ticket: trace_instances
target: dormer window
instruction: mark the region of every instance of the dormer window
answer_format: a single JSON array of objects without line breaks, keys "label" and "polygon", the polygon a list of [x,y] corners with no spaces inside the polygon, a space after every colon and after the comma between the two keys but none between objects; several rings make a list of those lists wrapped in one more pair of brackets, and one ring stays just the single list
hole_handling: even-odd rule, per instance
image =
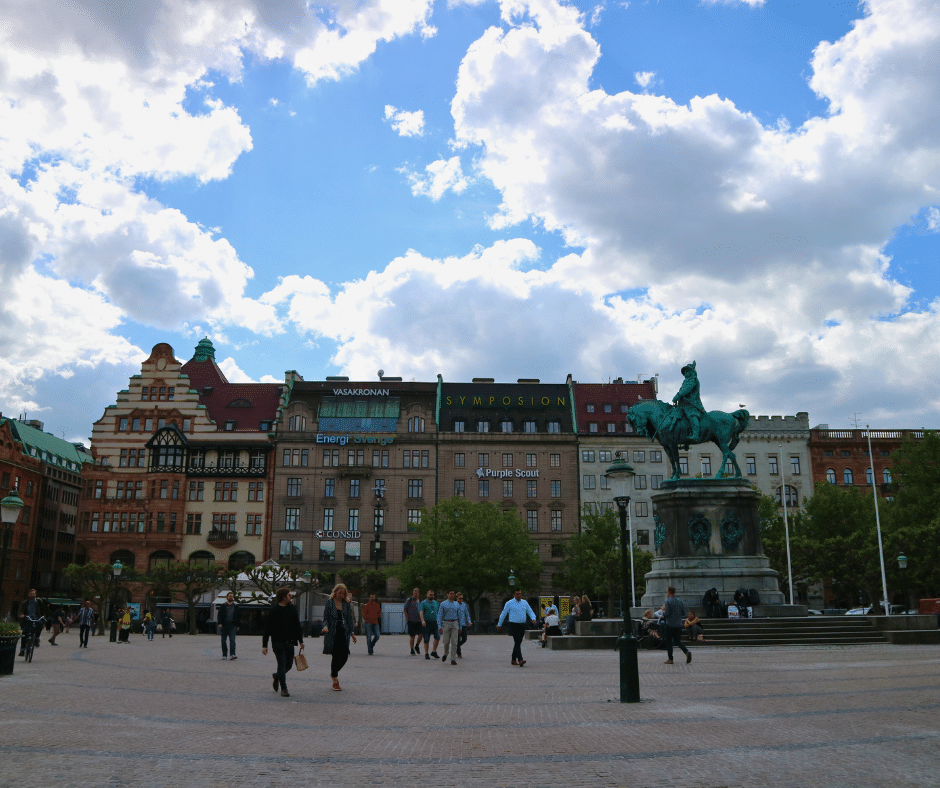
[{"label": "dormer window", "polygon": [[225,431],[234,431],[236,426],[236,420],[226,420],[224,427]]}]

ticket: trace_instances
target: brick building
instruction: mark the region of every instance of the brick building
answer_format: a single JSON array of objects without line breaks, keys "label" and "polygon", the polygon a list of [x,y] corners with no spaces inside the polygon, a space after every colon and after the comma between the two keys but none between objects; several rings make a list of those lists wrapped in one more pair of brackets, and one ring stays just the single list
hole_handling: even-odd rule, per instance
[{"label": "brick building", "polygon": [[[831,430],[824,423],[809,430],[808,449],[811,459],[812,477],[817,484],[822,482],[858,488],[863,491],[872,488],[873,477],[881,497],[891,497],[892,491],[891,454],[899,449],[904,439],[909,436],[917,440],[923,439],[923,430],[902,429],[898,430],[841,429]],[[872,477],[872,459],[869,455],[869,436],[873,455],[874,473]]]}]

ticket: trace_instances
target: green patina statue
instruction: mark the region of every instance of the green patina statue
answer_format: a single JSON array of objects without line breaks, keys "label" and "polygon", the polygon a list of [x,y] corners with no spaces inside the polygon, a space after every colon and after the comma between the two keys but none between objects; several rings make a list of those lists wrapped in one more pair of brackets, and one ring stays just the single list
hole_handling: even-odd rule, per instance
[{"label": "green patina statue", "polygon": [[694,361],[681,369],[685,380],[673,399],[673,405],[659,400],[643,401],[629,409],[627,419],[638,433],[659,442],[669,458],[672,468],[671,480],[680,478],[679,452],[687,450],[691,444],[713,443],[722,451],[722,458],[714,478],[722,478],[726,462],[730,461],[735,471],[735,479],[742,476],[733,449],[737,446],[740,434],[746,429],[749,421],[749,412],[743,409],[730,413],[719,411],[706,412],[700,398],[700,387]]}]

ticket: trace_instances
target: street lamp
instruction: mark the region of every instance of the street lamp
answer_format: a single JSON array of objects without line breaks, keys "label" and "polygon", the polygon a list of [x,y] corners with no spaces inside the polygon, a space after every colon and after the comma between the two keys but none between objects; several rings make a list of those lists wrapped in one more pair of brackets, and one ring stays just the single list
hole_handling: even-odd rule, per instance
[{"label": "street lamp", "polygon": [[[906,570],[908,562],[907,558],[902,551],[896,559],[900,570]],[[910,607],[910,600],[908,595],[906,582],[902,582],[902,589],[905,602],[905,613]],[[902,571],[902,579],[906,577],[906,572]]]},{"label": "street lamp", "polygon": [[113,579],[114,577],[110,602],[110,615],[111,621],[110,638],[110,642],[117,642],[117,619],[115,615],[115,600],[118,582],[123,569],[120,560],[116,560],[112,567]]},{"label": "street lamp", "polygon": [[515,586],[516,579],[512,569],[510,569],[510,573],[508,577],[508,583],[511,589]]},{"label": "street lamp", "polygon": [[883,597],[883,607],[886,616],[890,616],[890,607],[888,596],[884,554],[881,531],[877,489],[875,481],[875,472],[871,444],[870,429],[869,425],[866,425],[866,433],[870,463],[873,499],[875,514],[878,546],[880,561]]},{"label": "street lamp", "polygon": [[627,487],[629,479],[636,473],[623,457],[623,452],[617,450],[613,464],[606,471],[604,475],[610,482],[615,493],[621,493],[614,497],[619,511],[623,590],[622,600],[623,632],[617,643],[620,654],[620,702],[640,703],[637,645],[637,640],[634,634],[630,611],[627,607],[627,551],[630,555],[630,570],[629,574],[631,607],[635,607],[635,593],[634,570],[632,547],[632,522],[629,518],[629,508],[630,498]]},{"label": "street lamp", "polygon": [[3,580],[5,576],[6,568],[7,552],[12,540],[13,529],[25,504],[19,496],[15,487],[4,499],[0,500],[0,520],[3,526],[2,558],[0,558],[0,617],[4,616],[4,603]]},{"label": "street lamp", "polygon": [[381,524],[382,503],[384,494],[384,488],[377,483],[373,490],[375,497],[374,530],[375,537],[374,546],[375,572],[379,571],[379,565],[380,550],[382,544],[379,535]]}]

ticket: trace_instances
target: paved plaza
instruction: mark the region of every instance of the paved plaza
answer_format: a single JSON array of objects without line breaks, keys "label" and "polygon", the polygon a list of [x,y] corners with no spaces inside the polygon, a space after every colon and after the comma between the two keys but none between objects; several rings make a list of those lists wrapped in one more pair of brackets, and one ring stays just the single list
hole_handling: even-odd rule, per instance
[{"label": "paved plaza", "polygon": [[78,649],[75,629],[54,648],[44,641],[31,665],[17,659],[14,675],[0,678],[0,786],[209,788],[307,786],[692,786],[701,788],[768,786],[872,787],[937,785],[940,779],[940,646],[867,646],[761,649],[698,647],[691,664],[665,665],[663,651],[640,651],[641,704],[618,703],[616,651],[553,651],[525,642],[526,667],[510,666],[511,639],[503,636],[472,636],[457,667],[410,656],[405,636],[383,636],[370,658],[361,637],[341,677],[344,692],[332,692],[321,639],[308,640],[309,671],[289,674],[290,699],[272,691],[273,656],[262,657],[259,637],[239,637],[237,661],[221,661],[218,637],[180,635],[151,642],[136,634],[126,648],[96,636],[88,649]]}]

